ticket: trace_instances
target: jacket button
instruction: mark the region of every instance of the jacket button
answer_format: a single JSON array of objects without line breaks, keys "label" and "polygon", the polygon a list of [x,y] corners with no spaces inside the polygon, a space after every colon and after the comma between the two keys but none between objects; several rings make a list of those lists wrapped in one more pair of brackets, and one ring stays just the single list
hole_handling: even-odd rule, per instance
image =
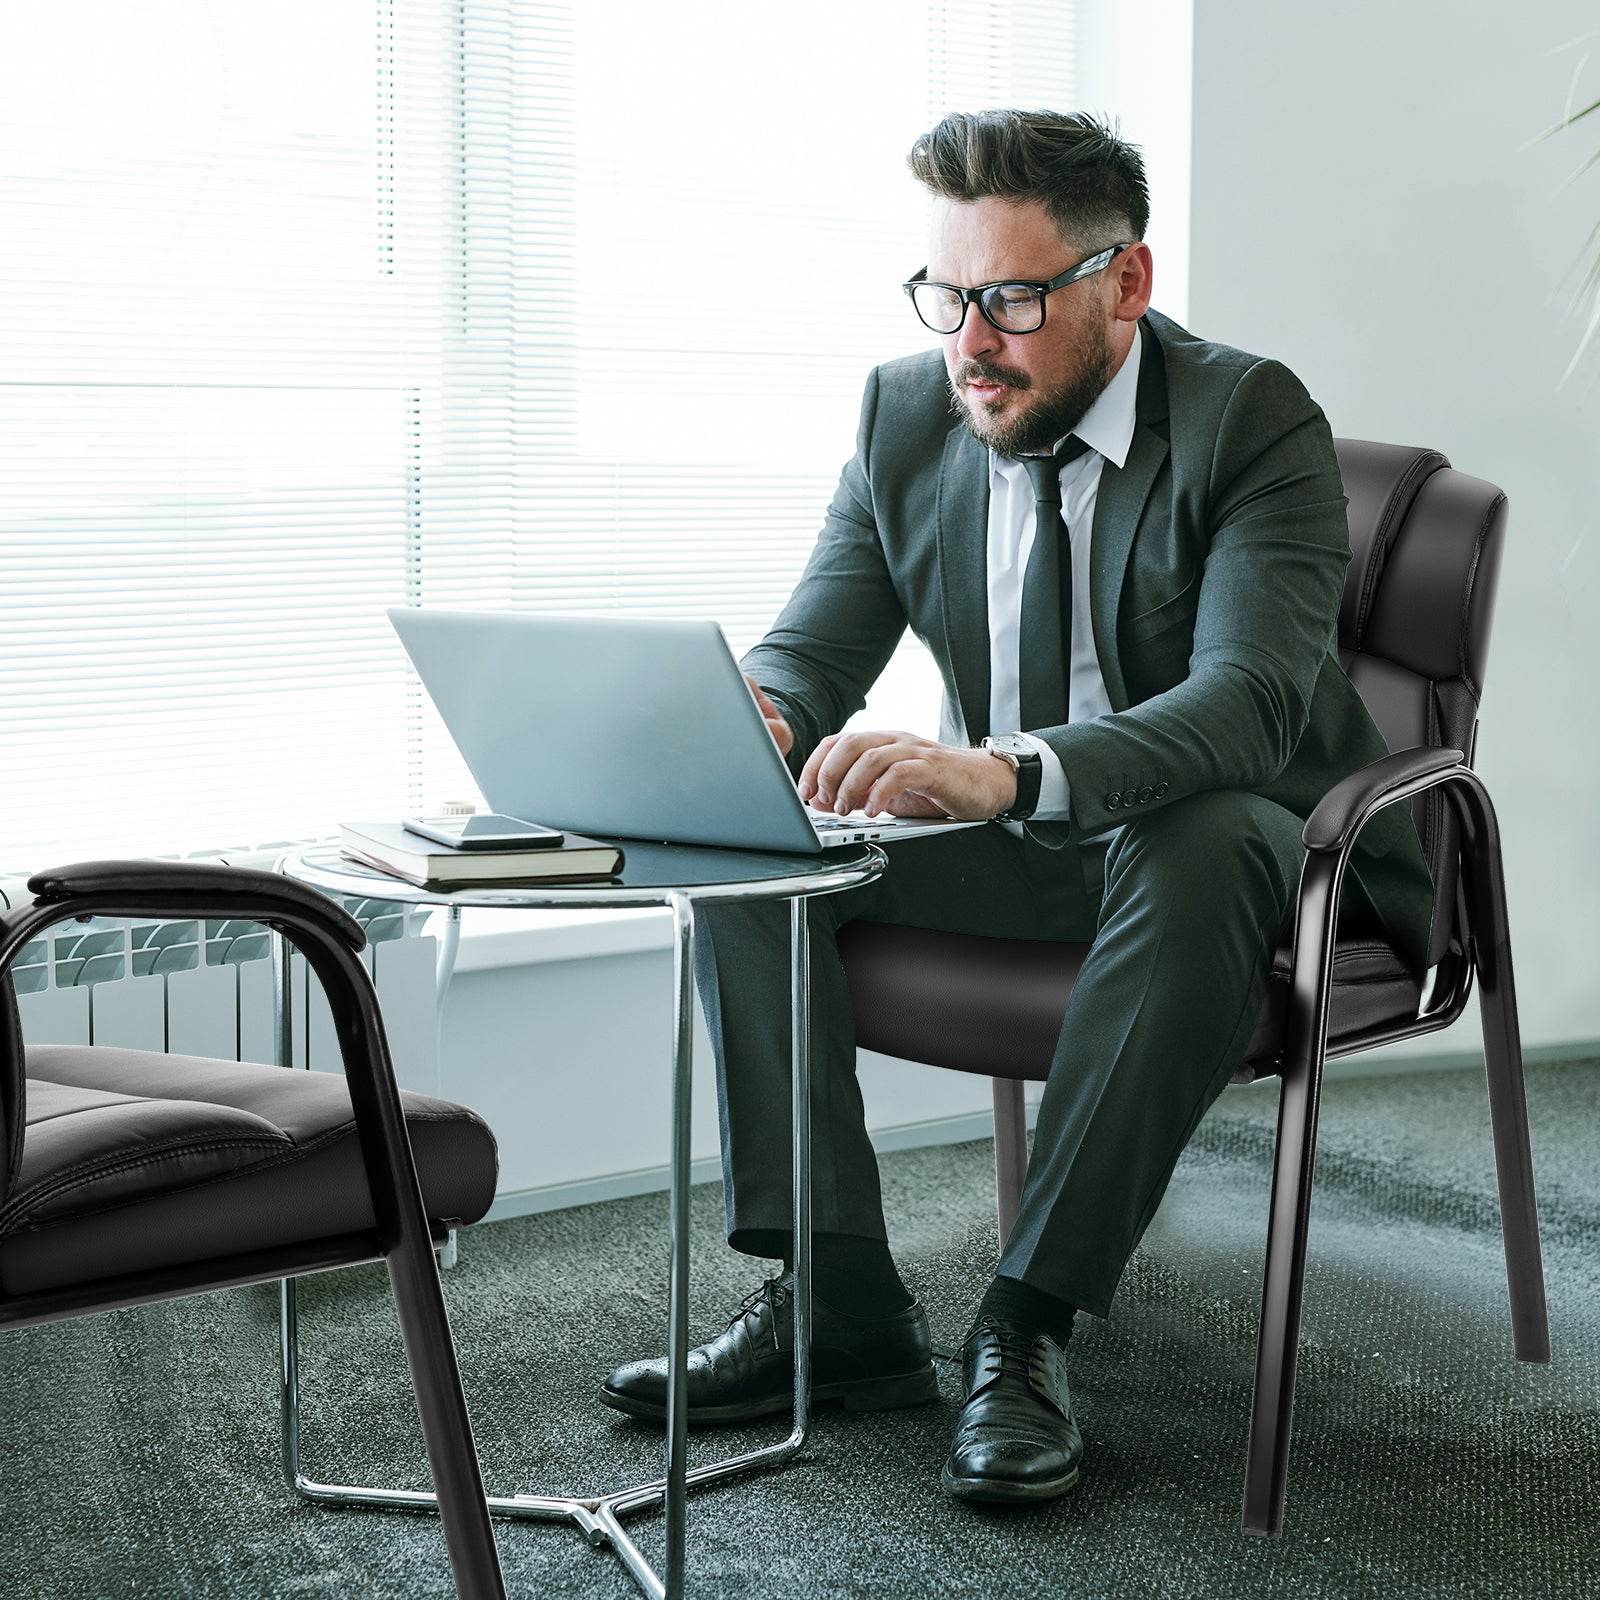
[{"label": "jacket button", "polygon": [[1145,786],[1139,791],[1138,798],[1139,804],[1147,803],[1151,798],[1154,790],[1149,786]]},{"label": "jacket button", "polygon": [[1137,803],[1137,792],[1131,788],[1124,792],[1121,798],[1123,806],[1131,806]]},{"label": "jacket button", "polygon": [[1154,793],[1157,799],[1163,798],[1167,791],[1169,786],[1164,780],[1155,786]]},{"label": "jacket button", "polygon": [[1120,793],[1114,791],[1105,796],[1105,805],[1108,810],[1118,809],[1121,804],[1121,797]]}]

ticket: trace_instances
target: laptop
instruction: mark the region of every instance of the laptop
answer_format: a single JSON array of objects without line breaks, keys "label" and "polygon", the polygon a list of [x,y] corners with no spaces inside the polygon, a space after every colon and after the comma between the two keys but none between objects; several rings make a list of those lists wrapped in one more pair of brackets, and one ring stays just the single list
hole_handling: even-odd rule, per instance
[{"label": "laptop", "polygon": [[982,824],[954,819],[832,814],[804,803],[717,622],[395,607],[386,613],[491,810],[586,835],[808,854],[859,841],[887,841]]}]

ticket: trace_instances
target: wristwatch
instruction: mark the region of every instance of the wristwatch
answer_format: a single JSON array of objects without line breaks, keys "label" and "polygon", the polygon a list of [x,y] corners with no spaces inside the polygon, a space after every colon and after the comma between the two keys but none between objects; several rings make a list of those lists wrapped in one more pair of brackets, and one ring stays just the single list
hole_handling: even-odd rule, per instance
[{"label": "wristwatch", "polygon": [[980,745],[998,759],[1008,762],[1016,772],[1017,784],[1016,798],[1010,807],[997,814],[996,820],[1023,820],[1031,816],[1038,804],[1042,774],[1042,762],[1037,748],[1019,734],[1002,734],[983,738]]}]

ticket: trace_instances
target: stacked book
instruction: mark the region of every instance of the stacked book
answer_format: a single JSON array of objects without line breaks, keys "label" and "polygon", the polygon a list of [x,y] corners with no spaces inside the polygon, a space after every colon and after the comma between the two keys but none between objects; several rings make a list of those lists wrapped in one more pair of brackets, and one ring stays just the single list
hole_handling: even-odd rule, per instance
[{"label": "stacked book", "polygon": [[394,823],[367,822],[340,825],[340,846],[345,855],[424,888],[445,888],[498,883],[603,881],[619,874],[625,855],[619,846],[567,831],[559,847],[465,850],[435,843]]}]

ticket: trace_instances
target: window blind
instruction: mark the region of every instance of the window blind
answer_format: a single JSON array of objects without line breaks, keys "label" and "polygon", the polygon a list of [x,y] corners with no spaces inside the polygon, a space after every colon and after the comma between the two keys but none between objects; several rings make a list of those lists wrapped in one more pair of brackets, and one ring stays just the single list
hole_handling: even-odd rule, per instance
[{"label": "window blind", "polygon": [[[926,254],[927,200],[903,165],[912,138],[952,108],[1073,104],[1073,8],[1030,0],[912,0],[785,10],[726,3],[603,5],[494,0],[14,0],[0,11],[0,866],[23,870],[87,855],[239,848],[331,833],[341,818],[396,815],[474,790],[383,617],[394,603],[719,619],[737,656],[761,637],[800,574],[853,437],[862,383],[871,365],[930,344],[897,287]],[[939,688],[925,650],[908,633],[862,716],[934,732]]]}]

